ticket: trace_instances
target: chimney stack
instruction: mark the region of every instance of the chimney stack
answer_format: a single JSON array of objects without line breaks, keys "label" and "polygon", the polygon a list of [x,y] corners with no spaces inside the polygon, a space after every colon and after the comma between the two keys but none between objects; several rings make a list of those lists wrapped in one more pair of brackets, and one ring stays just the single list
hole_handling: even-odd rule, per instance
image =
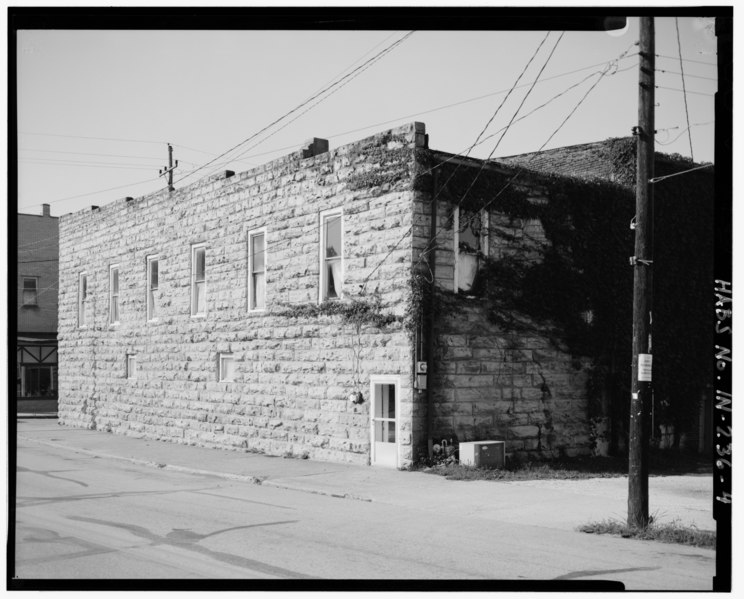
[{"label": "chimney stack", "polygon": [[45,203],[43,204],[42,205],[42,216],[47,217],[51,216],[50,213],[50,204]]},{"label": "chimney stack", "polygon": [[302,157],[307,158],[315,156],[329,151],[329,143],[327,139],[313,138],[303,144],[302,151]]}]

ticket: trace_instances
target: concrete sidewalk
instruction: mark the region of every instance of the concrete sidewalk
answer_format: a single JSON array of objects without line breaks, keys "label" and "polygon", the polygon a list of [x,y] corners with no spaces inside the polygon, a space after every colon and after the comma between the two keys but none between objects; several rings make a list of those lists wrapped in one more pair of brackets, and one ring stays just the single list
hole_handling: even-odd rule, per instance
[{"label": "concrete sidewalk", "polygon": [[[151,467],[219,477],[311,493],[417,508],[442,514],[469,515],[506,522],[570,530],[588,522],[607,519],[625,520],[627,513],[627,478],[601,478],[578,480],[553,480],[510,482],[484,481],[452,481],[432,474],[276,457],[216,449],[209,449],[135,438],[96,431],[58,426],[56,419],[30,419],[18,417],[18,440],[98,457],[125,461]],[[704,530],[715,530],[712,514],[712,475],[689,475],[649,478],[650,513],[660,522],[678,521],[683,525],[693,525]]]}]

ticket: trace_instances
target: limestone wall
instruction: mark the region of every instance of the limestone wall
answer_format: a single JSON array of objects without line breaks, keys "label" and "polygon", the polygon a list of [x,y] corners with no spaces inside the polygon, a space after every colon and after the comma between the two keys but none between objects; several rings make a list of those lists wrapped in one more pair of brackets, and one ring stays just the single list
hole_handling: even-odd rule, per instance
[{"label": "limestone wall", "polygon": [[[506,440],[506,452],[517,458],[545,458],[589,453],[591,445],[586,388],[589,360],[571,355],[567,347],[544,327],[523,316],[515,315],[525,325],[523,330],[508,330],[489,321],[487,303],[481,298],[454,293],[455,260],[454,202],[438,199],[434,272],[439,296],[434,322],[433,355],[429,380],[432,411],[432,437],[434,441]],[[533,264],[542,260],[543,250],[550,244],[539,218],[516,218],[502,211],[497,200],[488,206],[487,255],[494,260],[509,258]],[[516,185],[533,206],[544,206],[548,200],[542,185],[523,178]],[[434,190],[416,196],[416,213],[424,224],[430,213],[430,198]],[[415,249],[428,247],[430,230],[422,225],[414,242]],[[485,206],[492,198],[471,198],[470,205]],[[477,175],[483,179],[492,176],[485,169]],[[421,270],[425,277],[431,276],[427,266]],[[474,176],[478,169],[471,167]]]},{"label": "limestone wall", "polygon": [[[381,296],[383,312],[403,316],[408,295],[412,254],[410,227],[412,223],[414,147],[423,145],[423,127],[414,123],[307,159],[299,152],[244,173],[213,176],[171,193],[165,191],[129,201],[122,200],[60,218],[59,415],[60,423],[182,443],[233,448],[368,464],[370,445],[369,401],[357,406],[346,399],[351,391],[360,390],[368,400],[370,374],[401,375],[400,410],[402,458],[411,459],[412,421],[422,408],[418,394],[411,389],[412,350],[409,335],[399,321],[380,329],[367,325],[358,331],[337,315],[302,316],[302,307],[319,303],[320,213],[328,209],[343,208],[344,298]],[[248,311],[247,233],[266,228],[266,311]],[[191,245],[206,244],[207,316],[191,316]],[[159,258],[158,320],[146,320],[146,259],[155,253]],[[109,265],[119,264],[120,290],[120,323],[109,324]],[[78,326],[79,273],[87,272],[89,295],[87,325]],[[237,365],[234,382],[217,382],[219,353],[231,352]],[[127,378],[127,354],[136,354],[137,378]]]}]

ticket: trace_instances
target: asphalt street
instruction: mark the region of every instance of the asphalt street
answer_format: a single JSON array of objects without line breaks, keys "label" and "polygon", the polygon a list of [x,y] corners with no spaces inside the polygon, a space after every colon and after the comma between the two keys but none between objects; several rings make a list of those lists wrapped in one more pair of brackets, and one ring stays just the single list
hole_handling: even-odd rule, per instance
[{"label": "asphalt street", "polygon": [[[407,500],[404,505],[378,501],[364,501],[216,477],[211,475],[163,469],[23,441],[18,441],[15,540],[15,577],[22,579],[245,579],[412,579],[617,580],[636,590],[710,590],[715,569],[715,552],[697,548],[592,535],[525,522],[503,521],[449,504],[438,512],[422,497],[422,508]],[[492,494],[498,495],[499,483],[492,483]],[[536,490],[523,487],[525,494]]]}]

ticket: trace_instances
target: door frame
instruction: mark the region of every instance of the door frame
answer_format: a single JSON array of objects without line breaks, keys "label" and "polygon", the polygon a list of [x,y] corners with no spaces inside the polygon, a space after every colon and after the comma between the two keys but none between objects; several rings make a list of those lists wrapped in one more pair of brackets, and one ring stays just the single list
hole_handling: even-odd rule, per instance
[{"label": "door frame", "polygon": [[370,375],[370,418],[369,422],[370,426],[370,464],[374,466],[376,457],[375,440],[375,430],[374,423],[377,398],[375,392],[375,386],[383,384],[393,385],[395,389],[395,453],[396,457],[395,462],[395,468],[400,468],[400,392],[402,384],[402,375]]}]

